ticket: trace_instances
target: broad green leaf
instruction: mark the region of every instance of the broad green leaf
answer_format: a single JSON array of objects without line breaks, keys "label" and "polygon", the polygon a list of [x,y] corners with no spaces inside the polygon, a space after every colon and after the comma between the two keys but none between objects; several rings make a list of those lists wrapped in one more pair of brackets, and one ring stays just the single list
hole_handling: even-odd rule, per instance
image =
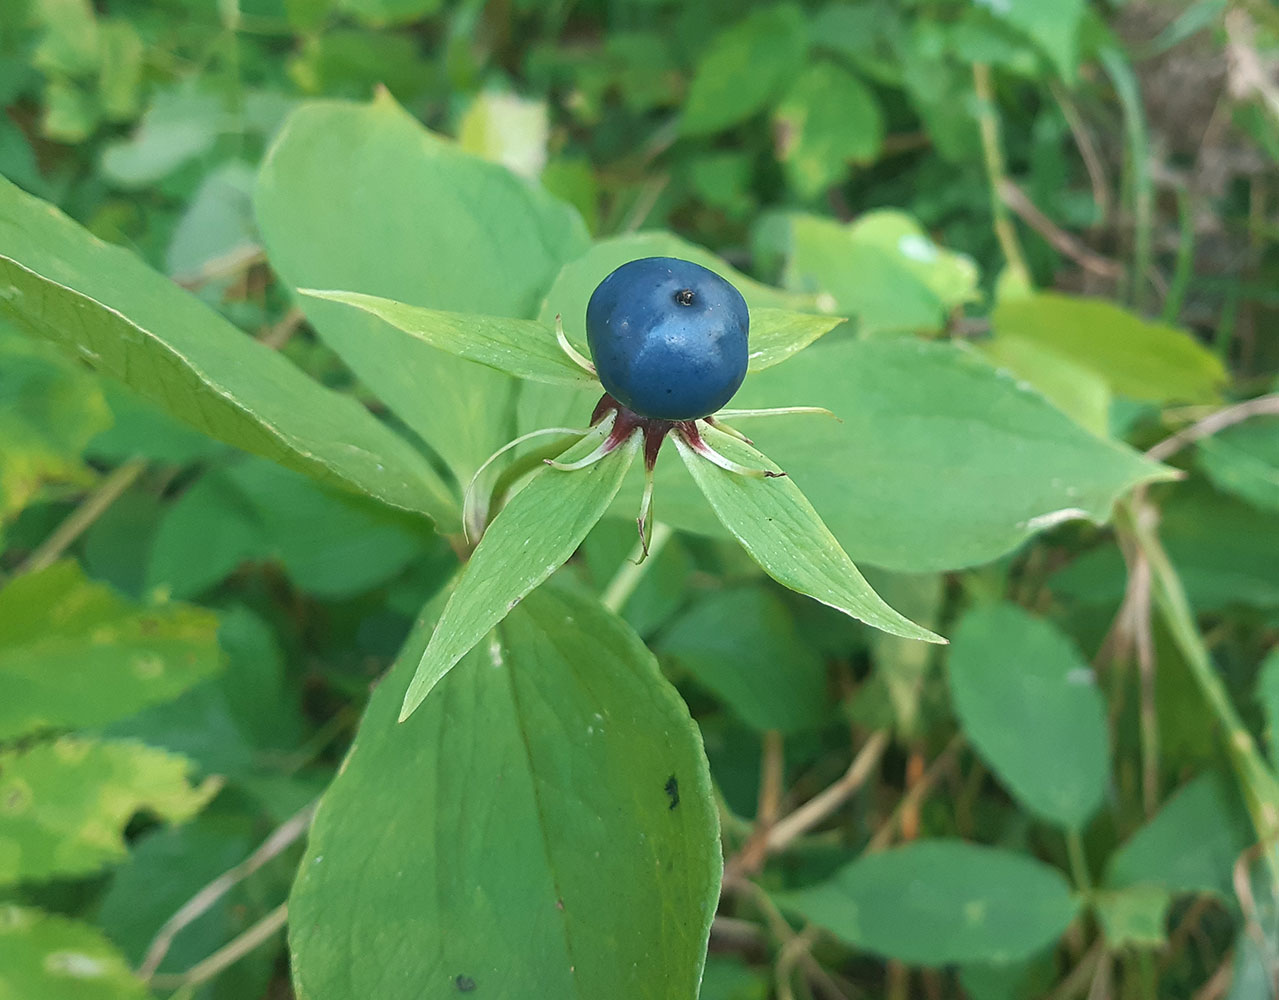
[{"label": "broad green leaf", "polygon": [[967,613],[955,628],[949,660],[950,691],[966,737],[1025,808],[1047,821],[1070,829],[1080,830],[1103,801],[1109,778],[1109,750],[1104,706],[1091,669],[1067,637],[1049,622],[1033,617],[1015,605],[1007,603],[977,608]]},{"label": "broad green leaf", "polygon": [[[573,472],[544,469],[498,513],[468,561],[432,635],[404,701],[401,720],[410,716],[441,678],[518,603],[570,557],[613,500],[639,448],[640,436],[634,433],[623,445],[592,465]],[[606,438],[612,423],[608,420],[560,455],[560,460],[568,463],[587,456]]]},{"label": "broad green leaf", "polygon": [[[731,407],[825,406],[841,418],[795,417],[742,421],[739,427],[792,476],[854,559],[902,572],[938,571],[983,563],[1011,551],[1025,539],[1065,521],[1085,519],[1104,524],[1115,500],[1138,483],[1170,478],[1175,474],[1123,445],[1090,435],[1032,390],[1022,387],[962,346],[895,339],[821,342],[779,366],[749,376]],[[657,495],[661,518],[678,527],[706,532],[705,520],[694,520],[686,486],[660,476]]]},{"label": "broad green leaf", "polygon": [[799,77],[774,110],[774,124],[778,157],[784,165],[792,187],[803,198],[815,197],[846,176],[851,163],[869,163],[878,157],[884,134],[883,118],[875,95],[860,79],[837,64],[823,60],[811,64]]},{"label": "broad green leaf", "polygon": [[1000,336],[975,344],[976,348],[995,366],[1032,385],[1059,409],[1083,427],[1100,437],[1109,437],[1111,394],[1107,383],[1102,377],[1049,349],[1016,336]]},{"label": "broad green leaf", "polygon": [[1219,398],[1219,390],[1227,378],[1219,358],[1182,329],[1146,321],[1109,302],[1045,293],[1001,301],[992,318],[997,337],[1012,335],[1057,353],[1104,378],[1115,393],[1150,402],[1211,402]]},{"label": "broad green leaf", "polygon": [[10,1000],[120,1000],[148,1000],[151,994],[112,943],[97,929],[81,922],[8,903],[0,903],[0,996]]},{"label": "broad green leaf", "polygon": [[1232,873],[1237,859],[1253,842],[1251,823],[1233,783],[1214,773],[1206,773],[1191,781],[1162,806],[1158,814],[1137,831],[1109,857],[1104,883],[1109,889],[1151,885],[1171,893],[1213,893],[1225,899],[1233,898]]},{"label": "broad green leaf", "polygon": [[1117,949],[1128,947],[1159,948],[1167,944],[1167,936],[1165,930],[1168,908],[1171,902],[1171,894],[1162,888],[1151,886],[1137,886],[1118,890],[1098,890],[1089,898],[1100,921],[1108,946]]},{"label": "broad green leaf", "polygon": [[101,169],[104,176],[116,185],[128,188],[143,188],[157,183],[213,149],[221,132],[234,126],[220,96],[184,84],[177,88],[158,92],[131,136],[106,144],[101,159]]},{"label": "broad green leaf", "polygon": [[825,662],[814,648],[803,641],[786,606],[761,586],[727,589],[703,597],[662,631],[655,650],[689,672],[698,682],[720,697],[731,710],[757,730],[800,731],[822,726],[829,708]]},{"label": "broad green leaf", "polygon": [[344,766],[320,805],[290,902],[290,934],[297,994],[327,1000],[452,1000],[466,990],[498,1000],[551,997],[567,1000],[695,1000],[722,871],[717,816],[698,728],[638,637],[590,599],[547,587],[529,595],[402,726],[394,720],[427,638],[422,626],[375,693]]},{"label": "broad green leaf", "polygon": [[1058,979],[1054,947],[1050,946],[1029,958],[1014,962],[988,963],[966,963],[959,971],[959,980],[968,1000],[1025,1000],[1030,997],[1041,997],[1048,994]]},{"label": "broad green leaf", "polygon": [[217,620],[211,612],[182,605],[137,606],[123,600],[106,587],[87,580],[75,562],[66,561],[39,572],[17,577],[0,591],[0,744],[44,728],[92,728],[125,717],[145,706],[169,700],[220,669],[220,655],[216,639]]},{"label": "broad green leaf", "polygon": [[1201,440],[1197,446],[1197,461],[1210,480],[1220,489],[1234,494],[1267,511],[1279,511],[1279,417],[1259,417]]},{"label": "broad green leaf", "polygon": [[[291,286],[356,291],[430,309],[520,318],[532,318],[560,265],[587,249],[588,237],[577,212],[504,168],[467,153],[426,129],[384,93],[368,105],[333,102],[309,102],[289,117],[263,164],[255,198],[257,220],[273,266]],[[374,317],[341,304],[306,298],[301,303],[319,334],[369,388],[442,457],[462,485],[496,448],[515,435],[510,409],[516,383],[488,368],[450,357]]]},{"label": "broad green leaf", "polygon": [[456,519],[454,500],[430,465],[405,442],[352,399],[320,387],[271,349],[250,339],[210,309],[123,250],[98,241],[53,208],[0,179],[0,314],[29,334],[55,342],[207,434],[329,482],[362,491],[392,505],[423,512],[445,524]]},{"label": "broad green leaf", "polygon": [[24,509],[47,482],[66,482],[82,485],[93,482],[91,474],[81,461],[81,454],[90,438],[110,425],[111,418],[101,388],[92,377],[70,365],[50,346],[35,343],[0,323],[0,443],[0,523]]},{"label": "broad green leaf", "polygon": [[300,288],[300,294],[311,298],[342,303],[372,315],[438,350],[520,378],[549,383],[585,387],[599,385],[596,379],[573,362],[557,343],[554,329],[537,321],[427,309],[360,293]]},{"label": "broad green leaf", "polygon": [[879,209],[846,224],[824,217],[793,212],[768,218],[765,230],[786,252],[782,283],[795,291],[823,293],[833,299],[833,310],[851,317],[862,336],[941,330],[952,310],[977,298],[978,269],[969,257],[940,248],[913,218],[899,211]]},{"label": "broad green leaf", "polygon": [[1279,648],[1275,648],[1263,663],[1257,679],[1256,697],[1264,712],[1271,760],[1279,770]]},{"label": "broad green leaf", "polygon": [[996,15],[1023,32],[1041,47],[1063,79],[1068,83],[1074,83],[1077,68],[1080,25],[1085,11],[1085,0],[1055,0],[1047,3],[1042,0],[976,0]]},{"label": "broad green leaf", "polygon": [[827,929],[852,946],[914,964],[934,966],[958,962],[1007,962],[1024,958],[1056,941],[1074,918],[1079,906],[1060,872],[1024,855],[952,840],[921,841],[887,851],[862,856],[837,872],[828,882],[778,896],[780,905]]},{"label": "broad green leaf", "polygon": [[[694,452],[682,439],[674,438],[684,463],[719,519],[761,567],[778,582],[885,632],[930,642],[946,642],[940,636],[909,621],[884,603],[867,583],[793,480],[786,476],[771,478],[747,476],[724,470]],[[707,426],[702,432],[707,444],[732,461],[754,469],[778,470],[776,466],[748,444]]]},{"label": "broad green leaf", "polygon": [[125,857],[124,827],[141,810],[168,822],[183,822],[201,809],[219,789],[220,781],[210,778],[197,788],[189,782],[190,762],[184,758],[131,742],[102,742],[67,736],[20,750],[0,752],[0,886],[21,881],[88,875]]},{"label": "broad green leaf", "polygon": [[764,109],[802,69],[808,42],[803,12],[795,4],[785,3],[763,8],[750,13],[737,23],[713,36],[704,50],[689,88],[679,125],[681,134],[691,136],[713,133],[738,123]]}]

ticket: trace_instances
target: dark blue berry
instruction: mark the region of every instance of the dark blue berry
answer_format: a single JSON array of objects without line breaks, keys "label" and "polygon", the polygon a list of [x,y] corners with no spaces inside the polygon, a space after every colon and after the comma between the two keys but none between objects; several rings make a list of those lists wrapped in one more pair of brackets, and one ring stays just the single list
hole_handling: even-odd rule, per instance
[{"label": "dark blue berry", "polygon": [[725,405],[741,385],[747,370],[749,313],[743,297],[728,281],[699,264],[675,258],[655,257],[630,261],[613,271],[593,292],[586,313],[588,343],[603,387],[616,400],[640,416],[669,420],[689,420],[708,416]]}]

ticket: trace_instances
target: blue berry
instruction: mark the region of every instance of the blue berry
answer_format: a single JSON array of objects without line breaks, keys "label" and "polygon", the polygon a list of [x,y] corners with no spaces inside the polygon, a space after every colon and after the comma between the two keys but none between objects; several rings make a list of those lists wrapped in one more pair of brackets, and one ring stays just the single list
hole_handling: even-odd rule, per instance
[{"label": "blue berry", "polygon": [[640,416],[668,420],[690,420],[708,416],[723,407],[740,387],[747,370],[749,313],[743,297],[728,281],[699,264],[675,258],[655,257],[631,261],[614,270],[593,292],[586,311],[588,341],[596,370],[607,393]]}]

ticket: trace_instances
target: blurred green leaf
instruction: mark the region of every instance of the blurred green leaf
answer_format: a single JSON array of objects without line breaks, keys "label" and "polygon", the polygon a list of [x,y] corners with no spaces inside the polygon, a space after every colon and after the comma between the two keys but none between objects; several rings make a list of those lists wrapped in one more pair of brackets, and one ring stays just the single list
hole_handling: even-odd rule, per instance
[{"label": "blurred green leaf", "polygon": [[300,994],[336,1000],[451,998],[473,988],[478,995],[695,1000],[719,886],[721,864],[716,813],[698,729],[638,638],[592,600],[543,587],[509,614],[486,645],[475,648],[412,718],[398,727],[394,720],[430,630],[421,625],[391,674],[376,690],[350,755],[319,809],[290,903],[294,972]]},{"label": "blurred green leaf", "polygon": [[1165,889],[1152,886],[1136,886],[1115,891],[1098,891],[1091,898],[1108,945],[1113,948],[1159,948],[1166,945],[1165,923],[1172,896]]},{"label": "blurred green leaf", "polygon": [[996,16],[1002,18],[1034,40],[1050,59],[1057,71],[1067,83],[1073,83],[1076,75],[1080,27],[1085,10],[1084,0],[1054,0],[1048,4],[1041,0],[978,0]]},{"label": "blurred green leaf", "polygon": [[121,17],[100,22],[99,39],[100,63],[98,86],[98,100],[105,118],[110,121],[130,121],[137,113],[140,97],[145,54],[144,43],[133,24]]},{"label": "blurred green leaf", "polygon": [[1023,958],[1055,942],[1075,917],[1078,905],[1061,873],[1027,856],[957,841],[938,840],[918,842],[856,859],[825,883],[776,896],[779,904],[826,928],[853,947],[916,964],[935,966],[958,962],[1007,962]]},{"label": "blurred green leaf", "polygon": [[1083,427],[1100,437],[1109,437],[1111,393],[1107,382],[1097,374],[1042,346],[1019,337],[1006,335],[979,342],[975,347],[993,364],[1032,385],[1059,409]]},{"label": "blurred green leaf", "polygon": [[953,310],[977,297],[977,269],[971,258],[940,248],[910,216],[894,210],[873,211],[848,224],[813,215],[793,213],[772,217],[769,224],[777,230],[785,252],[783,283],[792,290],[832,296],[831,310],[853,317],[860,335],[940,330]]},{"label": "blurred green leaf", "polygon": [[1103,801],[1109,779],[1109,753],[1105,708],[1091,669],[1065,634],[1047,621],[1035,618],[1015,605],[1007,603],[973,609],[955,627],[949,665],[950,688],[954,706],[967,738],[1021,803],[1040,818],[1069,829],[1080,830]]},{"label": "blurred green leaf", "polygon": [[180,605],[137,606],[121,599],[108,588],[87,580],[75,562],[61,562],[42,571],[17,577],[0,590],[0,743],[43,729],[96,727],[128,715],[149,704],[167,701],[220,669],[220,656],[216,641],[217,620],[211,612]]},{"label": "blurred green leaf", "polygon": [[0,996],[44,1000],[147,1000],[151,995],[142,981],[135,976],[124,958],[101,932],[86,924],[60,916],[8,903],[0,903]]},{"label": "blurred green leaf", "polygon": [[879,105],[872,91],[854,75],[832,62],[821,61],[809,64],[773,111],[778,157],[785,166],[791,185],[802,197],[813,198],[846,176],[850,163],[869,163],[878,157],[883,140],[884,126]]},{"label": "blurred green leaf", "polygon": [[1218,489],[1232,493],[1260,508],[1273,512],[1279,511],[1279,417],[1259,417],[1203,439],[1197,443],[1197,462]]},{"label": "blurred green leaf", "polygon": [[1137,399],[1158,402],[1214,402],[1227,376],[1219,358],[1184,331],[1171,326],[1146,321],[1110,302],[1044,293],[1001,301],[992,318],[997,337],[1011,335],[1055,352],[1105,378],[1114,392]]},{"label": "blurred green leaf", "polygon": [[767,1000],[771,993],[769,979],[762,971],[750,969],[740,961],[726,955],[711,954],[707,957],[698,1000]]},{"label": "blurred green leaf", "polygon": [[[868,624],[895,635],[931,642],[946,642],[938,635],[909,621],[882,601],[862,576],[795,483],[788,477],[758,478],[724,470],[699,456],[678,437],[674,439],[686,467],[721,521],[761,567],[778,582]],[[725,457],[748,468],[780,471],[763,455],[744,442],[707,426],[702,432],[706,443]]]},{"label": "blurred green leaf", "polygon": [[436,473],[405,441],[374,419],[355,400],[321,388],[270,349],[254,341],[123,250],[102,244],[55,210],[0,179],[0,312],[29,334],[58,343],[207,434],[298,469],[327,482],[356,488],[392,505],[423,512],[446,524],[456,520],[454,501]]},{"label": "blurred green leaf", "polygon": [[1232,782],[1212,772],[1198,776],[1169,799],[1155,816],[1130,837],[1109,857],[1104,882],[1108,888],[1153,887],[1172,893],[1213,893],[1224,899],[1233,899],[1232,873],[1237,859],[1253,840],[1251,822]]},{"label": "blurred green leaf", "polygon": [[198,282],[217,275],[219,268],[246,258],[258,249],[252,211],[252,192],[257,172],[247,164],[237,159],[219,166],[206,175],[185,209],[175,228],[165,256],[165,270],[180,282]]},{"label": "blurred green leaf", "polygon": [[4,806],[0,821],[0,886],[21,881],[90,874],[127,856],[123,831],[135,813],[143,810],[166,822],[182,822],[197,813],[216,793],[221,782],[211,778],[196,788],[189,782],[189,760],[132,742],[101,742],[67,736],[20,750],[0,751],[0,802]]},{"label": "blurred green leaf", "polygon": [[32,56],[34,64],[47,72],[71,75],[86,74],[97,69],[99,57],[98,23],[91,0],[34,0],[31,13],[44,32]]},{"label": "blurred green leaf", "polygon": [[442,0],[336,0],[335,6],[338,10],[351,15],[368,24],[379,25],[415,20],[428,17],[438,12],[442,5]]},{"label": "blurred green leaf", "polygon": [[[585,250],[588,238],[578,215],[570,208],[502,168],[470,155],[425,129],[385,95],[366,106],[318,102],[305,105],[290,117],[263,165],[255,201],[258,220],[274,267],[294,287],[353,290],[431,309],[525,318],[533,315],[560,264]],[[464,484],[489,454],[515,434],[509,411],[515,385],[508,377],[446,355],[376,319],[340,304],[308,299],[302,304],[322,337],[378,396],[445,460],[459,482]]]},{"label": "blurred green leaf", "polygon": [[0,523],[15,515],[36,497],[44,483],[63,481],[85,486],[93,480],[79,458],[87,442],[112,421],[100,388],[93,379],[58,356],[49,357],[49,349],[33,343],[0,323],[0,443]]},{"label": "blurred green leaf", "polygon": [[[570,557],[610,504],[640,447],[640,436],[633,433],[625,443],[589,467],[571,472],[544,469],[498,513],[465,566],[412,679],[400,716],[403,721],[417,708],[446,673],[525,597]],[[606,421],[558,457],[560,461],[571,462],[589,455],[607,436],[612,421]]]},{"label": "blurred green leaf", "polygon": [[663,630],[655,648],[662,657],[670,657],[750,725],[761,731],[793,732],[817,728],[825,722],[829,709],[825,663],[815,649],[805,643],[785,605],[762,587],[752,586],[719,591],[702,597]]},{"label": "blurred green leaf", "polygon": [[104,176],[121,187],[140,188],[164,179],[186,164],[212,150],[220,134],[231,126],[220,96],[188,87],[158,92],[132,134],[126,139],[115,140],[107,145],[102,153],[101,168]]},{"label": "blurred green leaf", "polygon": [[679,126],[681,134],[691,136],[713,133],[738,123],[764,109],[802,69],[808,42],[803,12],[794,4],[782,3],[752,11],[736,24],[716,34],[702,52],[686,98]]},{"label": "blurred green leaf", "polygon": [[548,108],[544,101],[525,98],[515,93],[500,91],[484,91],[476,96],[463,115],[458,128],[458,143],[464,151],[504,166],[516,174],[534,180],[538,178],[547,162],[549,129]]},{"label": "blurred green leaf", "polygon": [[[919,734],[920,704],[930,666],[935,662],[934,650],[931,646],[881,632],[875,632],[870,637],[872,657],[876,674],[884,683],[895,714],[898,731],[907,736]],[[930,629],[939,629],[946,582],[940,574],[895,574],[869,570],[868,578],[877,592],[892,606],[914,621]]]}]

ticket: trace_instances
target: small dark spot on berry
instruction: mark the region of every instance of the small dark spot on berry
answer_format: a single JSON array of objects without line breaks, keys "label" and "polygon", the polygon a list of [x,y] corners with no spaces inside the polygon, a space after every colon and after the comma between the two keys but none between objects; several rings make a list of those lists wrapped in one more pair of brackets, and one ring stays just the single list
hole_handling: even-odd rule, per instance
[{"label": "small dark spot on berry", "polygon": [[667,780],[664,786],[664,789],[670,800],[669,810],[674,810],[678,805],[680,800],[679,796],[678,783],[676,777],[672,774]]},{"label": "small dark spot on berry", "polygon": [[477,985],[474,979],[468,976],[462,975],[458,975],[454,980],[457,991],[465,993],[475,991]]},{"label": "small dark spot on berry", "polygon": [[692,289],[685,289],[676,292],[674,298],[677,304],[684,306],[691,306],[695,299],[695,295]]}]

